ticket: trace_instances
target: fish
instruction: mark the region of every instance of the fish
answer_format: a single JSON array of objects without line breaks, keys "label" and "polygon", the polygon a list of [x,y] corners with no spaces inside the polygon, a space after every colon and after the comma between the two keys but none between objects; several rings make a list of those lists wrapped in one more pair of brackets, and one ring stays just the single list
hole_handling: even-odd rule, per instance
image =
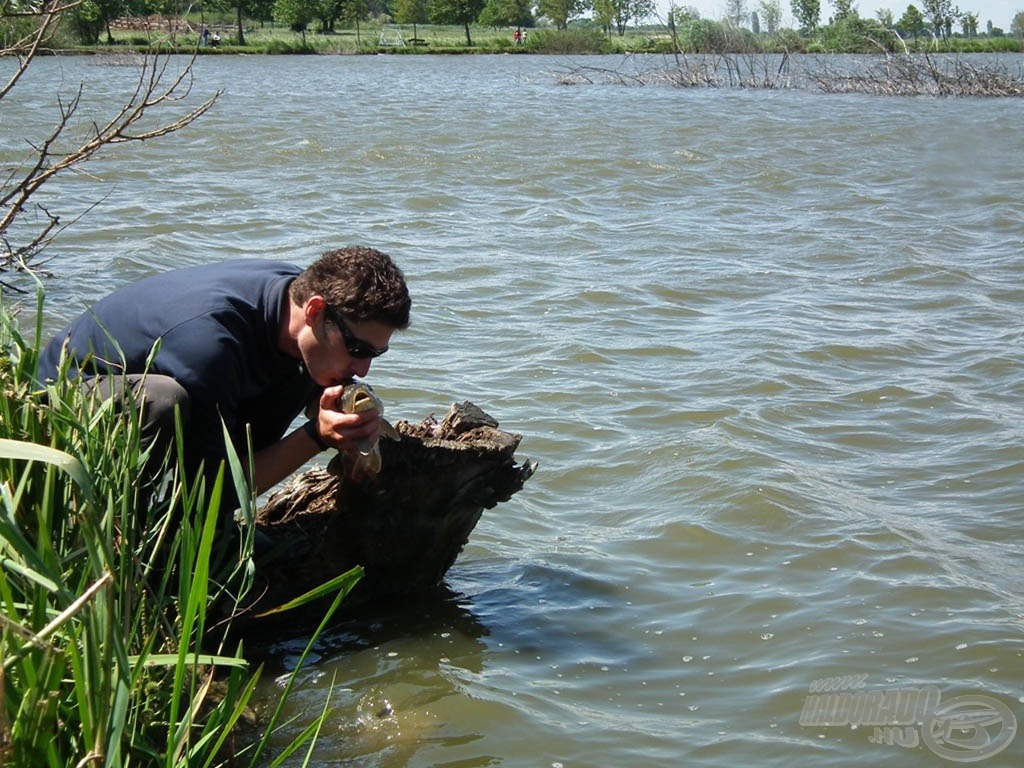
[{"label": "fish", "polygon": [[[345,413],[355,414],[375,409],[381,416],[379,435],[395,441],[402,439],[396,429],[383,418],[384,404],[369,384],[361,381],[356,381],[345,386],[338,402],[339,409]],[[346,462],[346,475],[356,480],[367,476],[376,476],[381,471],[382,463],[378,439],[364,438],[358,442],[355,457],[350,456]]]}]

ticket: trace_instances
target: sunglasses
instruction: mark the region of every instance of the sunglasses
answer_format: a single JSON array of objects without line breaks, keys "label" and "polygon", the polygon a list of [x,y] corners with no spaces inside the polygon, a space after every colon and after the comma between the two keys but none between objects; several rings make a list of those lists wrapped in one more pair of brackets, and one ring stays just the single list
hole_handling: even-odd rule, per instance
[{"label": "sunglasses", "polygon": [[327,317],[341,332],[348,354],[352,357],[358,359],[369,359],[379,357],[388,351],[388,347],[381,349],[376,348],[365,341],[357,337],[351,330],[339,314],[329,308],[324,310]]}]

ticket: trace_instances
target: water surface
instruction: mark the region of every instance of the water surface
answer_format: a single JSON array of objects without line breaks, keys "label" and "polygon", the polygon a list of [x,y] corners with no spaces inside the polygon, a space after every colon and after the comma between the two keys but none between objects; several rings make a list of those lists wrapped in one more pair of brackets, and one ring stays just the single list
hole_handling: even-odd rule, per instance
[{"label": "water surface", "polygon": [[[540,460],[540,470],[519,495],[485,514],[448,581],[448,597],[383,609],[375,619],[339,626],[320,645],[292,706],[299,728],[327,705],[333,710],[313,762],[332,766],[531,766],[942,765],[931,748],[872,743],[874,728],[799,724],[814,680],[864,674],[866,691],[937,685],[943,696],[990,695],[1024,718],[1024,583],[1019,566],[1024,554],[1024,207],[1018,169],[1024,149],[1020,100],[878,98],[785,92],[559,85],[551,73],[578,63],[561,57],[205,57],[198,62],[192,101],[223,88],[213,112],[179,135],[118,151],[53,189],[62,204],[103,201],[53,248],[47,310],[54,326],[122,283],[166,268],[250,255],[308,263],[325,248],[360,242],[389,251],[407,272],[415,302],[413,323],[371,373],[390,415],[415,420],[469,398],[524,438],[519,454]],[[24,126],[52,115],[51,83],[88,81],[87,94],[119,92],[135,71],[86,59],[38,61],[36,88],[22,100]],[[283,637],[272,658],[272,677],[288,671],[302,643]],[[984,765],[1019,765],[1024,754],[1021,736]],[[8,111],[2,126],[7,150],[19,124]]]}]

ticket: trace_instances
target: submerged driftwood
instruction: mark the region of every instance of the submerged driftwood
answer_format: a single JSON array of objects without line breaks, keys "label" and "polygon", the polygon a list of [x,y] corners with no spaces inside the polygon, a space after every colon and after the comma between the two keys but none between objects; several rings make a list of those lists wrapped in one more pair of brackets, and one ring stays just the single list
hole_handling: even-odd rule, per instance
[{"label": "submerged driftwood", "polygon": [[402,421],[395,424],[400,440],[381,439],[381,474],[355,482],[343,476],[340,453],[325,470],[315,469],[304,472],[271,496],[257,515],[257,526],[269,554],[256,562],[265,589],[251,609],[255,613],[288,601],[359,564],[366,574],[344,602],[346,607],[358,606],[369,601],[428,590],[439,585],[461,551],[484,509],[491,508],[519,491],[537,467],[530,459],[517,464],[513,456],[522,436],[500,430],[496,421],[470,402],[454,404],[441,423],[431,417],[418,424]]},{"label": "submerged driftwood", "polygon": [[621,85],[666,85],[683,88],[797,89],[826,93],[856,93],[880,96],[901,96],[1024,97],[1024,70],[1018,64],[1015,72],[995,58],[978,61],[959,54],[911,53],[903,44],[904,54],[886,52],[881,56],[866,56],[852,63],[833,56],[816,57],[752,52],[738,53],[678,54],[674,66],[627,57],[619,68],[574,66],[566,71],[554,73],[557,83],[568,85],[607,83]]}]

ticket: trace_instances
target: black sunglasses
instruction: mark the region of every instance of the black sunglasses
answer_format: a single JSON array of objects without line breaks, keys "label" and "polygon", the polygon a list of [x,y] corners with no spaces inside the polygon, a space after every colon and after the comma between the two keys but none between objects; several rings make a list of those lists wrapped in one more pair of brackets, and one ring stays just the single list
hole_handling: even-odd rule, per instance
[{"label": "black sunglasses", "polygon": [[388,351],[388,347],[381,349],[374,347],[354,334],[340,315],[330,308],[326,308],[325,313],[327,317],[341,332],[348,354],[352,357],[358,359],[369,359],[379,357]]}]

